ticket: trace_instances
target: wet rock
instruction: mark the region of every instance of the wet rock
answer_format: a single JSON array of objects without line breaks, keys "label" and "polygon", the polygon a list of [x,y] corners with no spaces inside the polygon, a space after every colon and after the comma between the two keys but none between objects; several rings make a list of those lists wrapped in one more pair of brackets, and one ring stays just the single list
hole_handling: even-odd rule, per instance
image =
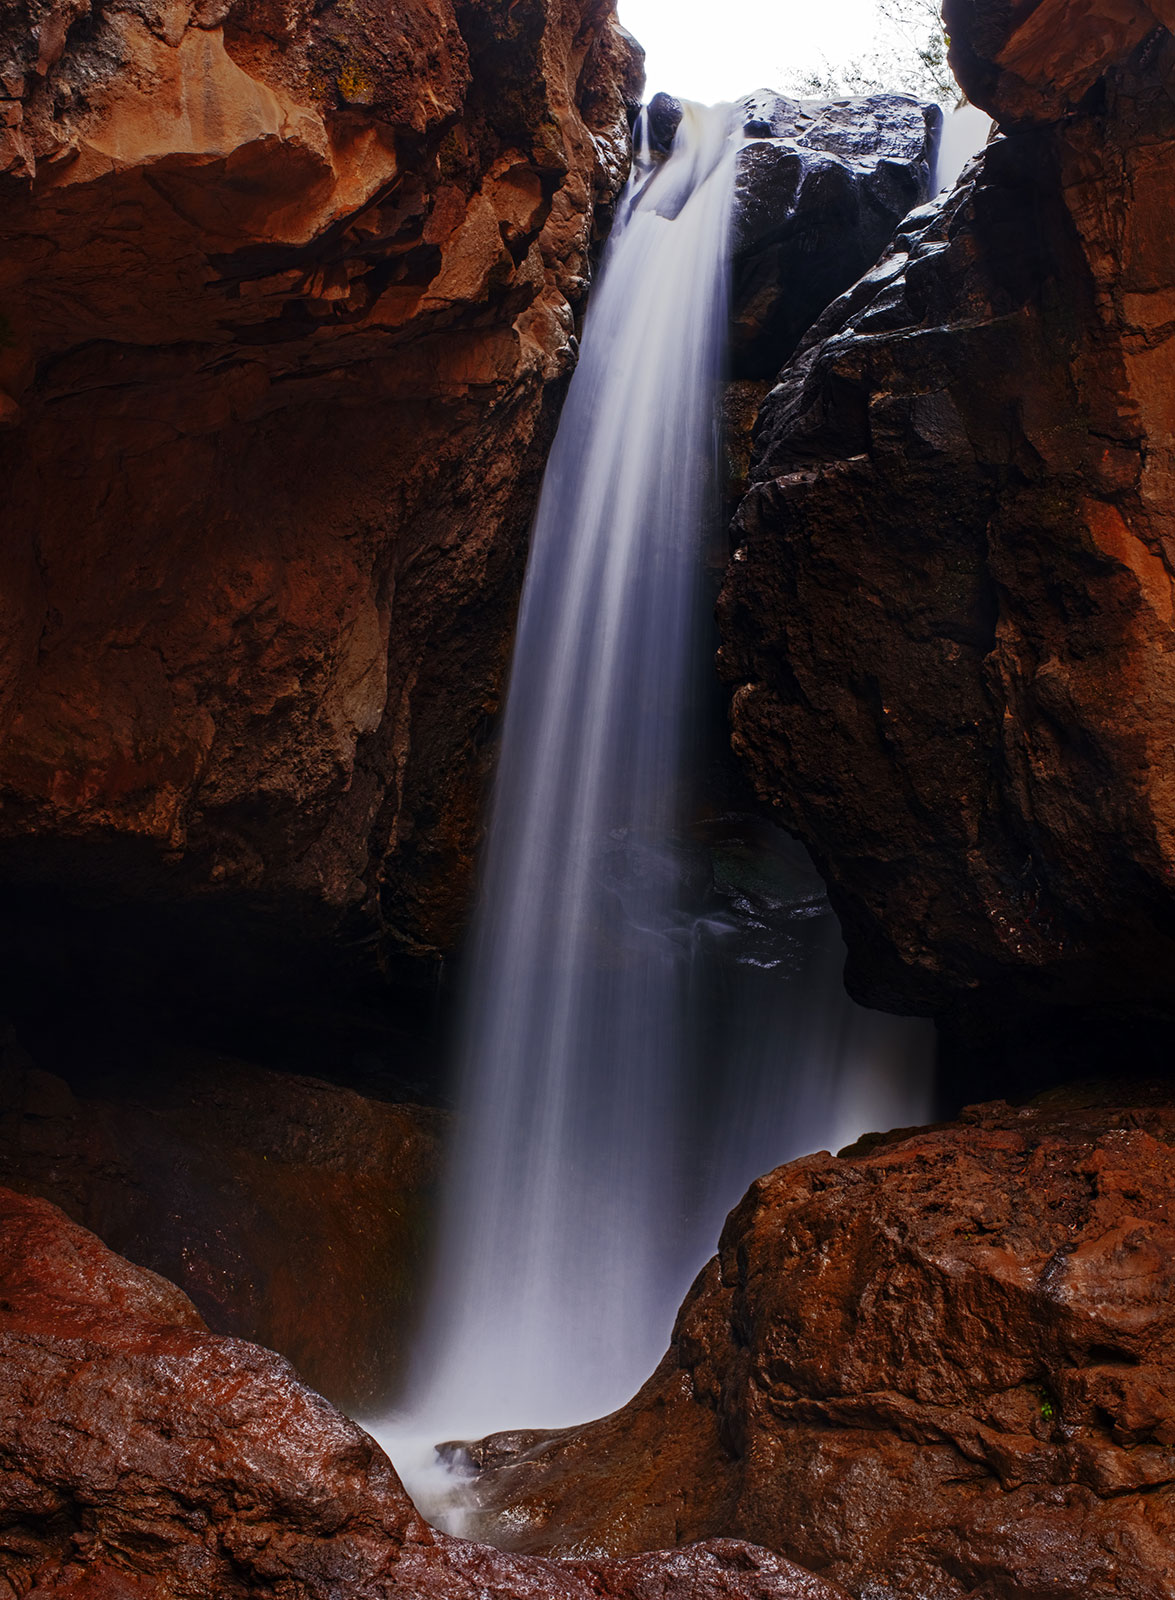
[{"label": "wet rock", "polygon": [[751,141],[740,154],[734,223],[733,366],[737,379],[772,378],[820,312],[872,265],[905,214],[927,199],[942,118],[939,107],[899,95],[877,95],[832,102],[796,101],[764,89],[740,102]]},{"label": "wet rock", "polygon": [[590,1546],[620,1553],[726,1533],[755,1540],[862,1595],[959,1600],[969,1597],[1158,1600],[1170,1591],[1175,1523],[1175,1236],[1175,1113],[1166,1090],[1105,1086],[1016,1109],[1002,1103],[973,1108],[959,1122],[861,1142],[838,1159],[823,1153],[794,1162],[757,1181],[726,1223],[718,1256],[702,1272],[680,1312],[668,1356],[640,1393],[614,1416],[496,1454],[480,1481],[482,1532],[523,1551],[557,1551]]},{"label": "wet rock", "polygon": [[844,1600],[844,1592],[763,1551],[730,1540],[628,1561],[558,1561],[512,1556],[436,1534],[417,1517],[388,1460],[368,1436],[299,1382],[287,1362],[255,1345],[210,1335],[185,1297],[167,1282],[120,1259],[45,1201],[0,1194],[0,1594],[92,1600],[240,1600],[266,1593],[295,1593],[307,1600],[424,1600],[538,1600],[649,1600],[685,1590],[701,1600]]},{"label": "wet rock", "polygon": [[[236,934],[215,979],[202,970],[193,987],[214,992],[265,942],[328,945],[364,971],[447,948],[464,917],[492,714],[506,656],[533,497],[573,353],[591,257],[628,162],[628,116],[640,86],[640,53],[601,0],[548,10],[541,0],[411,0],[392,9],[369,0],[311,8],[267,0],[111,8],[21,0],[0,22],[0,422],[0,465],[6,488],[0,700],[0,872],[38,903],[53,889],[73,907],[169,907],[168,940],[183,923],[212,956]],[[112,917],[99,944],[123,936]]]},{"label": "wet rock", "polygon": [[663,154],[670,149],[684,113],[681,102],[674,97],[660,91],[652,97],[647,106],[648,135],[652,149]]},{"label": "wet rock", "polygon": [[444,1113],[424,1106],[385,1103],[304,1076],[266,1071],[246,1062],[137,1041],[126,1063],[74,1083],[45,1070],[10,1039],[0,1054],[0,1184],[51,1200],[119,1253],[180,1285],[213,1331],[261,1342],[288,1357],[306,1381],[339,1405],[371,1415],[400,1382],[424,1284]]},{"label": "wet rock", "polygon": [[[1175,70],[1175,45],[1165,33],[1138,42],[1143,8],[1050,33],[1051,6],[1029,15],[961,6],[951,31],[969,90],[1009,126],[944,206],[912,215],[882,262],[822,316],[763,404],[750,489],[739,510],[720,616],[736,748],[766,805],[813,848],[847,932],[852,991],[867,1003],[939,1014],[955,1032],[1024,1031],[1025,1017],[1053,1015],[1031,1037],[1059,1058],[1117,1057],[1123,1017],[1154,1017],[1159,1049],[1175,1006],[1172,616],[1173,434],[1175,259],[1166,244],[1175,117],[1167,87]],[[1055,1007],[1079,1019],[1062,1032]]]}]

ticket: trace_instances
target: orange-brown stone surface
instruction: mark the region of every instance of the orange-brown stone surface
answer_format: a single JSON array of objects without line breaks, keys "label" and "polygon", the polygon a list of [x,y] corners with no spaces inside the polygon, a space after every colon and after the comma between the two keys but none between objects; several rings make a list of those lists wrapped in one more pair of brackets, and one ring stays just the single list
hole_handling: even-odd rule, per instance
[{"label": "orange-brown stone surface", "polygon": [[1162,1089],[1125,1094],[1111,1086],[1102,1092],[1056,1094],[1018,1110],[1000,1102],[971,1109],[958,1123],[862,1141],[837,1159],[825,1153],[797,1160],[758,1180],[728,1220],[718,1252],[683,1303],[666,1360],[634,1400],[609,1418],[537,1440],[475,1446],[492,1467],[481,1476],[482,1532],[520,1551],[621,1553],[723,1534],[754,1539],[871,1600],[1166,1600],[1175,1584],[1175,1112]]},{"label": "orange-brown stone surface", "polygon": [[0,1190],[0,1597],[18,1600],[254,1600],[277,1595],[317,1600],[657,1600],[688,1593],[692,1600],[845,1600],[844,1592],[776,1556],[734,1540],[625,1561],[568,1562],[513,1556],[436,1534],[417,1516],[390,1464],[371,1438],[298,1381],[287,1361],[257,1346],[209,1334],[189,1301],[170,1283],[119,1258],[48,1203]]},{"label": "orange-brown stone surface", "polygon": [[338,1405],[370,1416],[387,1403],[401,1381],[425,1283],[445,1114],[433,1108],[374,1099],[338,1085],[142,1038],[124,1044],[123,1057],[95,1069],[93,1045],[74,1083],[45,1068],[12,1036],[0,1045],[0,1184],[49,1199],[115,1250],[183,1288],[213,1331],[262,1343],[289,1358],[303,1379]]},{"label": "orange-brown stone surface", "polygon": [[484,731],[499,690],[533,493],[575,344],[592,249],[628,163],[627,111],[640,87],[639,53],[615,23],[610,0],[339,0],[314,8],[289,0],[23,0],[0,20],[0,468],[5,486],[0,615],[0,867],[9,879],[117,900],[230,903],[313,938],[345,922],[367,959],[446,946],[464,910],[484,759]]},{"label": "orange-brown stone surface", "polygon": [[1053,120],[1077,111],[1103,78],[1107,67],[1125,59],[1140,46],[1153,46],[1160,33],[1175,26],[1175,9],[1170,0],[1013,0],[944,0],[943,15],[951,41],[951,66],[971,101],[1010,123]]},{"label": "orange-brown stone surface", "polygon": [[[1175,40],[1144,5],[948,5],[948,21],[963,84],[1006,128],[946,207],[911,218],[876,271],[823,315],[765,403],[722,605],[723,668],[733,687],[733,738],[763,800],[814,849],[845,925],[854,991],[877,1004],[968,1018],[973,1029],[1052,1009],[1169,1018],[1175,1011],[1175,319]],[[1107,1062],[1121,1039],[1115,1023],[1098,1045]],[[1084,1021],[1068,1032],[1066,1049],[1082,1050]]]}]

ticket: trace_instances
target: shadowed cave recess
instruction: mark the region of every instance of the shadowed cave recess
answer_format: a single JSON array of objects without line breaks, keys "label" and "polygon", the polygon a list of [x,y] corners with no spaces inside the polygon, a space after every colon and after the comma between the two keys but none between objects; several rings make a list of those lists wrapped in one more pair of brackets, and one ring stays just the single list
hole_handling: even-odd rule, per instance
[{"label": "shadowed cave recess", "polygon": [[944,26],[965,112],[881,88],[830,99],[760,88],[729,107],[644,95],[642,55],[606,0],[350,0],[309,11],[275,0],[171,6],[21,0],[0,19],[0,445],[6,489],[0,658],[0,1600],[714,1595],[736,1600],[1165,1600],[1175,1579],[1173,896],[1175,348],[1175,44],[1162,5],[946,0]]}]

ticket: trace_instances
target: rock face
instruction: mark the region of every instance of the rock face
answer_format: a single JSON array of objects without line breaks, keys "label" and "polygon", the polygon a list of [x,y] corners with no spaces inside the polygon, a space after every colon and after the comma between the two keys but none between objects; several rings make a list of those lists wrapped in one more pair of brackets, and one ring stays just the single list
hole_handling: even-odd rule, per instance
[{"label": "rock face", "polygon": [[749,141],[739,156],[734,227],[733,328],[731,363],[736,380],[772,378],[818,315],[876,261],[903,216],[927,199],[943,115],[939,106],[898,95],[876,95],[829,102],[795,100],[761,90],[742,102]]},{"label": "rock face", "polygon": [[256,1346],[210,1335],[186,1297],[165,1281],[123,1261],[45,1202],[0,1192],[0,1596],[16,1600],[242,1600],[259,1595],[296,1594],[306,1600],[525,1600],[650,1600],[685,1591],[698,1600],[844,1600],[844,1592],[763,1551],[730,1540],[625,1562],[567,1563],[508,1555],[434,1534],[416,1515],[391,1466],[372,1439],[298,1382],[287,1362]]},{"label": "rock face", "polygon": [[226,908],[206,951],[254,916],[241,948],[263,937],[316,940],[345,927],[358,964],[447,945],[467,897],[487,716],[498,695],[534,487],[567,373],[594,240],[628,163],[627,109],[640,89],[639,51],[616,25],[609,0],[413,0],[393,8],[363,0],[311,8],[272,0],[151,1],[23,0],[0,23],[0,466],[6,487],[0,698],[0,870],[39,900],[56,885],[72,904],[167,904],[171,918]]},{"label": "rock face", "polygon": [[1066,1600],[1163,1600],[1175,1584],[1175,1110],[1158,1095],[1114,1103],[1112,1091],[1013,1109],[1002,1103],[974,1108],[958,1123],[863,1142],[836,1159],[824,1153],[789,1164],[755,1183],[728,1221],[717,1258],[703,1271],[680,1312],[669,1355],[636,1399],[612,1417],[535,1442],[481,1477],[486,1528],[518,1550],[623,1552],[728,1533],[759,1541],[871,1600]]},{"label": "rock face", "polygon": [[[1028,7],[948,6],[955,58],[970,94],[1006,128],[944,208],[912,218],[880,266],[822,316],[762,408],[752,486],[740,509],[721,612],[724,672],[734,687],[733,738],[763,800],[814,849],[846,929],[854,994],[874,1004],[952,1016],[1020,1018],[1042,1008],[1091,1008],[1168,1018],[1175,1009],[1175,700],[1172,574],[1175,570],[1175,259],[1169,233],[1175,154],[1175,43],[1143,5],[1071,11],[1049,3]],[[1066,1045],[1080,1051],[1091,1020],[1083,1012]]]},{"label": "rock face", "polygon": [[400,1381],[426,1272],[444,1113],[422,1106],[385,1103],[312,1079],[143,1041],[135,1043],[131,1068],[111,1065],[97,1082],[70,1084],[10,1041],[0,1052],[0,1184],[51,1200],[114,1249],[181,1286],[213,1331],[261,1342],[289,1358],[307,1383],[347,1409],[373,1415]]}]

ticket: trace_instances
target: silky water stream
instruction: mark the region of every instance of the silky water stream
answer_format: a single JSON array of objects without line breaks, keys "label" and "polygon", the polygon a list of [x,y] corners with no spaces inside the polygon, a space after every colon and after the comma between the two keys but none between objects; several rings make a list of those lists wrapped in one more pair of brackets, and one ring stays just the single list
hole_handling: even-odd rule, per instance
[{"label": "silky water stream", "polygon": [[733,108],[687,106],[668,158],[655,159],[638,124],[636,162],[618,209],[540,497],[521,605],[461,1021],[458,1103],[435,1281],[414,1378],[402,1413],[378,1429],[422,1511],[454,1532],[461,1529],[461,1480],[438,1461],[435,1444],[507,1428],[556,1427],[603,1414],[630,1397],[664,1353],[676,1308],[749,1180],[783,1160],[878,1127],[923,1119],[928,1108],[929,1048],[921,1026],[860,1010],[843,993],[839,934],[806,855],[774,829],[723,814],[702,791],[700,738],[713,645],[703,555],[714,534],[717,403],[727,339],[729,230],[741,130]]}]

